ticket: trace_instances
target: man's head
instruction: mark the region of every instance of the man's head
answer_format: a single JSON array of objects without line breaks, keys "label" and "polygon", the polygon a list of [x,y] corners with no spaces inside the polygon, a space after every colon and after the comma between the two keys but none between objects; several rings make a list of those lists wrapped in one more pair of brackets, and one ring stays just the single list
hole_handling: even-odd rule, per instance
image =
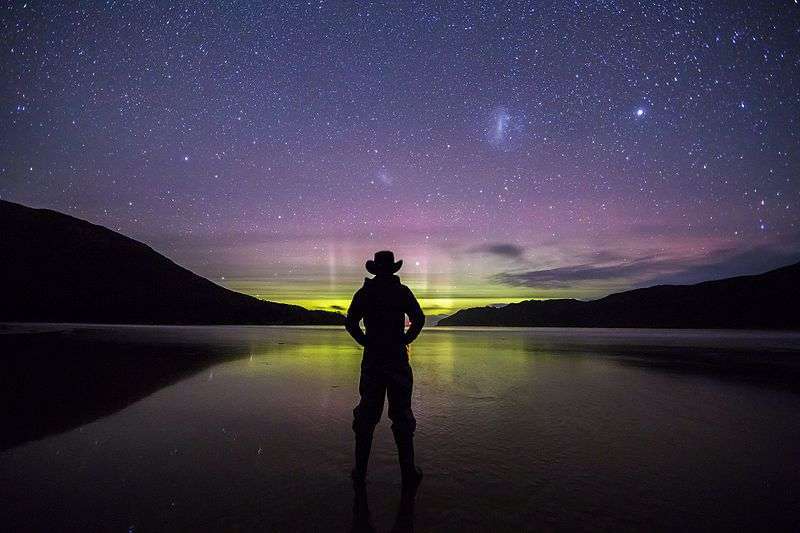
[{"label": "man's head", "polygon": [[374,259],[367,261],[365,266],[368,272],[375,275],[390,275],[396,273],[401,268],[403,261],[401,260],[395,262],[393,251],[379,251],[374,254]]}]

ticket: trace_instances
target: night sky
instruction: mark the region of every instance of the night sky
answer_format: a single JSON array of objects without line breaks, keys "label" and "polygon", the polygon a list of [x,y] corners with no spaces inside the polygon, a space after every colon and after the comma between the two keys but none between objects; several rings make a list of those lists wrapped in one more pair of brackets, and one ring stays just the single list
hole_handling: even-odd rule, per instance
[{"label": "night sky", "polygon": [[377,249],[392,248],[406,263],[400,273],[433,316],[468,306],[546,297],[594,297],[618,290],[664,282],[689,282],[766,270],[800,259],[800,7],[795,0],[746,2],[456,2],[340,3],[155,2],[6,3],[1,14],[0,198],[80,216],[145,242],[177,262],[225,286],[273,300],[331,309],[345,306],[364,276],[363,262]]}]

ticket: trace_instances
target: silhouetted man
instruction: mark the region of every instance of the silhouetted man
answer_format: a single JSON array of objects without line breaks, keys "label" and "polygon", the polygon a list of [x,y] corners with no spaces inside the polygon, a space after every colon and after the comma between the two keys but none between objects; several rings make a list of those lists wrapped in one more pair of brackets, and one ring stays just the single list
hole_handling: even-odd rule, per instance
[{"label": "silhouetted man", "polygon": [[[364,347],[359,387],[360,401],[354,410],[353,429],[355,433],[355,467],[351,473],[355,485],[364,485],[374,429],[381,416],[385,397],[388,396],[388,415],[392,422],[392,429],[397,447],[404,490],[415,490],[422,478],[422,471],[415,466],[413,440],[416,423],[411,407],[413,377],[408,358],[408,345],[419,335],[424,323],[424,314],[410,289],[401,283],[396,273],[402,265],[402,260],[395,262],[392,251],[381,251],[374,254],[374,260],[366,261],[366,269],[376,277],[365,279],[363,287],[356,292],[347,313],[346,329],[355,340]],[[409,316],[411,326],[405,331],[405,315]],[[366,332],[362,331],[359,322],[363,318]]]}]

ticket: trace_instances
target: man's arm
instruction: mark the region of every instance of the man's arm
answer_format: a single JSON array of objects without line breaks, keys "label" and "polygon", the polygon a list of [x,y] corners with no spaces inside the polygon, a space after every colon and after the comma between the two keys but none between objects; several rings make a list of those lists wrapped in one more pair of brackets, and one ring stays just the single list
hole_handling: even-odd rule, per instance
[{"label": "man's arm", "polygon": [[349,334],[353,337],[356,342],[362,346],[366,346],[366,335],[359,324],[364,315],[363,303],[362,302],[361,292],[357,290],[348,309],[345,321],[345,327]]},{"label": "man's arm", "polygon": [[407,294],[407,300],[405,312],[408,316],[411,324],[405,334],[405,344],[410,344],[418,337],[424,325],[425,320],[425,316],[417,300],[410,289],[406,288]]}]

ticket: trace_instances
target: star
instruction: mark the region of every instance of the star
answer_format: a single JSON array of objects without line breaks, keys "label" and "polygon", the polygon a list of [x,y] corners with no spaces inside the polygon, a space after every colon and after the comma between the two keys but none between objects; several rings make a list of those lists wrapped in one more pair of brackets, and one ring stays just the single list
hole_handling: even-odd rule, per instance
[{"label": "star", "polygon": [[[454,302],[474,291],[518,298],[603,296],[603,287],[627,288],[658,276],[631,268],[644,279],[579,280],[554,288],[508,284],[497,274],[530,267],[518,257],[555,268],[582,263],[581,250],[597,250],[600,257],[682,256],[675,271],[727,254],[750,254],[757,244],[765,263],[785,250],[800,250],[800,135],[796,134],[800,71],[795,48],[797,6],[791,2],[751,2],[740,9],[712,10],[699,0],[687,0],[667,15],[661,1],[580,3],[582,16],[546,2],[531,10],[519,3],[482,2],[475,11],[448,10],[432,0],[412,2],[405,17],[379,2],[337,11],[327,2],[266,14],[240,1],[221,11],[211,4],[177,0],[141,9],[130,3],[91,3],[91,7],[70,8],[61,2],[41,2],[12,10],[2,72],[10,83],[0,84],[0,129],[4,134],[0,198],[100,219],[126,235],[158,244],[185,235],[188,245],[170,251],[178,263],[201,272],[225,271],[228,280],[268,299],[290,303],[346,296],[354,269],[380,245],[408,256],[412,283],[454,295]],[[481,245],[513,243],[522,250],[517,257],[489,258],[469,251]],[[307,299],[299,287],[325,287]],[[583,15],[591,15],[600,24],[577,24]]]}]

